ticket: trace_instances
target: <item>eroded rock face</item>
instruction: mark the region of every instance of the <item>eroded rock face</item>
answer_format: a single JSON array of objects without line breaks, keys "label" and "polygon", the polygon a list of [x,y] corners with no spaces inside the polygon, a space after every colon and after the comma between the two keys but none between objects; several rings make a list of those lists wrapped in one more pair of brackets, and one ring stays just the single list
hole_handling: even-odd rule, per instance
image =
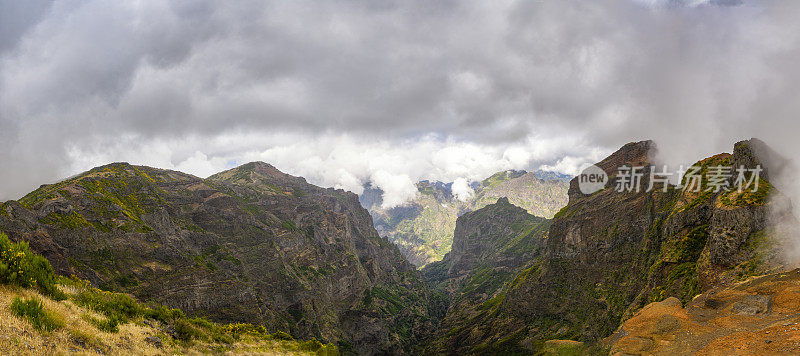
[{"label": "eroded rock face", "polygon": [[17,202],[5,202],[0,210],[0,229],[13,239],[29,241],[33,249],[47,257],[59,273],[77,275],[107,289],[128,292],[145,301],[153,301],[225,322],[248,322],[267,325],[270,329],[288,331],[300,338],[316,338],[352,347],[360,353],[407,353],[430,328],[427,290],[413,266],[386,240],[379,237],[366,210],[360,206],[357,196],[346,191],[315,187],[299,177],[288,176],[269,165],[256,162],[203,179],[183,173],[124,164],[114,164],[97,168],[64,182],[40,188]]},{"label": "eroded rock face", "polygon": [[[483,314],[473,314],[470,338],[450,341],[445,348],[458,346],[467,351],[518,352],[537,352],[548,339],[568,339],[592,342],[609,335],[625,320],[648,303],[675,296],[679,306],[709,288],[784,266],[782,240],[775,230],[774,217],[796,226],[797,222],[790,214],[784,198],[763,175],[758,192],[712,192],[704,184],[700,192],[685,191],[669,186],[666,191],[615,192],[617,168],[621,166],[649,166],[656,147],[650,140],[628,144],[598,164],[610,177],[605,189],[590,195],[581,194],[576,178],[570,183],[569,204],[556,215],[552,222],[541,262],[522,271],[497,294],[499,302],[487,306]],[[710,167],[741,162],[749,167],[760,164],[757,153],[766,150],[759,141],[744,141],[736,144],[733,154],[724,153],[699,161],[702,176]],[[650,170],[645,168],[643,180],[645,188],[649,180]],[[665,321],[664,328],[671,326],[673,321]]]}]

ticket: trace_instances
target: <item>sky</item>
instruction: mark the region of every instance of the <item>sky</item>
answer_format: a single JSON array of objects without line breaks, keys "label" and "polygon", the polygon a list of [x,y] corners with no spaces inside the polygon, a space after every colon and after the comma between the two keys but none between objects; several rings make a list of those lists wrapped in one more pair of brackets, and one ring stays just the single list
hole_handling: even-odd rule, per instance
[{"label": "sky", "polygon": [[413,183],[421,179],[455,181],[461,196],[469,196],[468,183],[507,169],[544,169],[573,174],[631,141],[654,139],[665,164],[690,163],[714,153],[730,151],[735,141],[757,136],[788,157],[800,149],[796,134],[800,125],[800,1],[708,1],[238,1],[0,1],[0,200],[16,199],[38,187],[106,163],[120,161],[184,171],[202,177],[255,160],[268,162],[285,172],[306,177],[311,183],[359,192],[368,180],[385,191],[384,206],[401,205],[416,193]]}]

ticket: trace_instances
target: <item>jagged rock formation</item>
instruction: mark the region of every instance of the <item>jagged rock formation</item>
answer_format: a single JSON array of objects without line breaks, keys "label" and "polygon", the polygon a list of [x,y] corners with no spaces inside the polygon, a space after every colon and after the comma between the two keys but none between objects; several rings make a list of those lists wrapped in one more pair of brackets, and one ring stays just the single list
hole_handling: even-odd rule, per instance
[{"label": "jagged rock formation", "polygon": [[391,242],[397,244],[403,254],[415,265],[421,267],[431,262],[441,260],[450,249],[457,218],[463,213],[476,210],[493,203],[499,198],[507,198],[511,203],[524,209],[536,216],[550,218],[567,203],[568,176],[550,172],[502,171],[480,182],[473,184],[475,195],[466,200],[455,199],[452,190],[452,183],[422,181],[417,184],[418,196],[406,205],[387,209],[381,208],[381,190],[368,186],[360,197],[361,202],[370,211],[380,235],[388,237]]},{"label": "jagged rock formation", "polygon": [[[780,235],[776,229],[776,219],[796,225],[790,206],[764,175],[757,192],[709,192],[704,182],[699,194],[669,186],[666,191],[616,192],[617,168],[624,165],[649,166],[656,146],[650,140],[626,145],[598,164],[610,177],[605,189],[590,195],[582,195],[574,178],[570,184],[569,204],[556,215],[552,221],[542,261],[527,268],[506,284],[481,313],[474,314],[461,332],[464,338],[441,337],[439,349],[454,353],[479,352],[499,353],[510,352],[530,353],[542,349],[545,341],[551,339],[568,339],[592,342],[609,335],[627,318],[646,304],[673,296],[686,303],[706,289],[783,266]],[[742,163],[750,167],[761,162],[757,153],[769,151],[759,140],[737,142],[733,154],[720,154],[698,162],[703,174],[712,166]],[[649,182],[649,170],[645,170],[644,182]],[[459,312],[452,309],[447,314]]]},{"label": "jagged rock formation", "polygon": [[449,306],[428,351],[432,353],[441,354],[452,352],[461,352],[458,345],[475,344],[471,322],[482,315],[499,301],[498,296],[504,285],[510,282],[523,269],[539,262],[545,246],[550,220],[528,214],[524,209],[510,204],[508,198],[500,198],[496,203],[465,214],[458,218],[453,241],[453,247],[443,260],[429,264],[423,271],[425,280],[443,294],[449,302]]},{"label": "jagged rock formation", "polygon": [[132,293],[141,300],[161,303],[224,322],[245,321],[289,332],[303,339],[317,338],[353,348],[360,353],[400,353],[410,350],[430,327],[427,290],[417,273],[393,245],[376,233],[369,215],[352,192],[315,187],[301,178],[284,174],[268,164],[256,162],[220,173],[204,180],[184,173],[119,163],[101,167],[56,184],[43,186],[18,201],[4,202],[0,208],[0,229],[13,239],[29,241],[33,249],[47,257],[60,274],[75,274],[103,288]]}]

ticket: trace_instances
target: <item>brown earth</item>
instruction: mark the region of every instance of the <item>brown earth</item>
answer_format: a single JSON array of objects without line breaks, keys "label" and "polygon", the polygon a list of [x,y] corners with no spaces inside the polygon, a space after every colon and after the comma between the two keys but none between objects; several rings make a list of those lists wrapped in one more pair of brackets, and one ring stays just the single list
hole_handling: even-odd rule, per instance
[{"label": "brown earth", "polygon": [[800,355],[800,268],[790,272],[774,274],[753,278],[728,288],[719,288],[695,297],[684,309],[678,299],[672,298],[649,304],[621,326],[615,333],[605,340],[611,347],[610,355]]}]

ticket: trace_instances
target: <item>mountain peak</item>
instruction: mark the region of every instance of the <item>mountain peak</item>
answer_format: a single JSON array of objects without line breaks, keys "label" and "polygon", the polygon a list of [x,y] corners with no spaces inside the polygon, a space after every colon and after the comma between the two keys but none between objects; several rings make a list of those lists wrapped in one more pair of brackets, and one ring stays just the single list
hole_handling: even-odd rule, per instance
[{"label": "mountain peak", "polygon": [[95,169],[116,168],[129,168],[133,166],[129,163],[127,162],[114,162],[93,168]]},{"label": "mountain peak", "polygon": [[218,182],[222,181],[240,185],[245,184],[262,183],[266,183],[284,188],[303,186],[308,185],[305,178],[293,176],[283,172],[272,165],[261,161],[254,161],[239,166],[210,176],[207,180]]},{"label": "mountain peak", "polygon": [[[655,142],[651,140],[643,140],[645,141],[632,142],[625,144],[621,148],[594,165],[605,171],[611,179],[607,182],[611,184],[613,178],[617,173],[619,167],[626,166],[642,167],[650,166],[651,162],[657,151]],[[568,195],[571,202],[585,195],[580,192],[577,176],[571,180]]]},{"label": "mountain peak", "polygon": [[781,176],[784,170],[788,169],[792,162],[775,151],[767,144],[763,141],[757,138],[750,139],[737,142],[734,146],[734,150],[731,157],[732,165],[736,167],[744,166],[751,169],[760,166],[765,170],[760,175],[766,179],[770,179],[770,174],[774,177]]},{"label": "mountain peak", "polygon": [[626,144],[606,158],[595,164],[610,175],[616,173],[618,167],[625,165],[638,166],[645,166],[649,165],[657,150],[655,142],[651,140],[643,140],[645,141],[631,142]]},{"label": "mountain peak", "polygon": [[278,170],[274,166],[268,163],[261,161],[254,161],[242,165],[236,168],[244,169],[263,170]]}]

